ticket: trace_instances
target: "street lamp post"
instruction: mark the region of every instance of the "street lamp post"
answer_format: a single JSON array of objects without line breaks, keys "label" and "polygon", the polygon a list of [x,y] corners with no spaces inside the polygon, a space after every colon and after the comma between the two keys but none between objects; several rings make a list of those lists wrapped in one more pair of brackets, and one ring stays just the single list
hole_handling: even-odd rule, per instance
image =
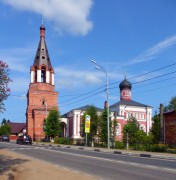
[{"label": "street lamp post", "polygon": [[107,141],[108,149],[110,149],[110,137],[109,122],[109,100],[108,95],[109,97],[108,92],[108,77],[107,72],[103,67],[98,64],[97,63],[96,61],[92,60],[90,61],[96,65],[95,68],[105,73],[106,77],[106,92],[107,106],[107,137],[108,135]]}]

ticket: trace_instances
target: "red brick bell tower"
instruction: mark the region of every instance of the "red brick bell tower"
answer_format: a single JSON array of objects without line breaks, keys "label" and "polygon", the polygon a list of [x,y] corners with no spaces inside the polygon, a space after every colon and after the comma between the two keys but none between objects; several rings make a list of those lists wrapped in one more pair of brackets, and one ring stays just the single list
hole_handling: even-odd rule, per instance
[{"label": "red brick bell tower", "polygon": [[58,92],[55,92],[54,87],[55,89],[54,82],[54,70],[52,66],[46,44],[45,39],[45,28],[43,24],[40,28],[40,39],[34,62],[30,69],[30,82],[29,89],[27,95],[27,105],[26,114],[27,134],[30,135],[35,140],[39,140],[45,137],[45,135],[43,129],[43,123],[48,114],[48,111],[54,108],[58,108]]}]

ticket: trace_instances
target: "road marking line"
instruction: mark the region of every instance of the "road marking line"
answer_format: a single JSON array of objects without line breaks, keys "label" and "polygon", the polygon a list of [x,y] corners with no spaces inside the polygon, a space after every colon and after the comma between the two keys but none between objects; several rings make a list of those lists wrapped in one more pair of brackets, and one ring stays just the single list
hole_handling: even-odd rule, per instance
[{"label": "road marking line", "polygon": [[153,169],[154,168],[160,171],[164,171],[162,170],[169,171],[173,171],[171,172],[176,173],[176,170],[174,169],[168,168],[157,166],[148,165],[136,163],[121,161],[117,160],[105,159],[107,158],[94,157],[85,155],[75,154],[67,152],[63,152],[55,150],[49,149],[42,149],[45,151],[49,151],[56,152],[62,154],[67,154],[75,156],[88,158],[101,160],[103,161],[107,161],[115,163],[119,163],[124,164],[136,166],[143,168]]}]

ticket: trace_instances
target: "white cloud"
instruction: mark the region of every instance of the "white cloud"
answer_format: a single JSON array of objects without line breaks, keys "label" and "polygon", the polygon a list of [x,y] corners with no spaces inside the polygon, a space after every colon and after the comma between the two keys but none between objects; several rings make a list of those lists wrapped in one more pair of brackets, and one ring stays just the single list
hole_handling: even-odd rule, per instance
[{"label": "white cloud", "polygon": [[56,87],[59,86],[59,88],[71,88],[82,87],[87,85],[91,85],[100,84],[102,82],[101,77],[105,74],[96,74],[96,75],[89,71],[85,70],[73,69],[70,67],[61,67],[57,68],[56,66],[55,71],[56,76],[55,79],[56,83]]},{"label": "white cloud", "polygon": [[6,49],[2,49],[0,50],[1,58],[4,61],[9,65],[10,70],[26,73],[27,72],[29,72],[29,66],[25,65],[30,61],[28,60],[33,58],[34,51],[33,48],[29,48],[25,47],[23,48],[18,48]]},{"label": "white cloud", "polygon": [[20,96],[14,96],[13,95],[14,99],[21,100],[27,100],[27,98],[25,94],[24,94]]},{"label": "white cloud", "polygon": [[4,3],[10,5],[15,8],[19,10],[26,11],[34,12],[41,15],[45,19],[55,23],[55,29],[60,32],[64,31],[70,33],[74,35],[85,35],[92,29],[93,25],[93,23],[88,19],[92,5],[93,5],[93,0],[3,0]]},{"label": "white cloud", "polygon": [[90,74],[91,73],[85,75],[85,83],[90,84],[98,84],[102,82],[100,79],[101,78],[99,78],[93,74],[92,73]]},{"label": "white cloud", "polygon": [[176,35],[169,37],[166,39],[160,42],[152,47],[148,49],[144,52],[131,60],[131,61],[127,63],[128,65],[133,64],[141,63],[144,62],[149,61],[155,58],[158,54],[162,52],[166,49],[176,44]]}]

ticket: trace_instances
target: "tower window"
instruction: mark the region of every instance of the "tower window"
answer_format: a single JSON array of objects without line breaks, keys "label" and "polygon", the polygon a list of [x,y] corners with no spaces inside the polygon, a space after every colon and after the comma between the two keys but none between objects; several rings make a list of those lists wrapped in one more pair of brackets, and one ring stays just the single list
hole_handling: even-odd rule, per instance
[{"label": "tower window", "polygon": [[41,82],[46,83],[46,67],[42,66],[41,71]]},{"label": "tower window", "polygon": [[35,71],[34,78],[34,82],[37,82],[37,67],[35,67]]},{"label": "tower window", "polygon": [[45,104],[45,100],[43,98],[42,103],[43,107]]},{"label": "tower window", "polygon": [[42,48],[42,51],[44,51],[44,48]]},{"label": "tower window", "polygon": [[42,59],[45,59],[45,56],[42,56]]}]

